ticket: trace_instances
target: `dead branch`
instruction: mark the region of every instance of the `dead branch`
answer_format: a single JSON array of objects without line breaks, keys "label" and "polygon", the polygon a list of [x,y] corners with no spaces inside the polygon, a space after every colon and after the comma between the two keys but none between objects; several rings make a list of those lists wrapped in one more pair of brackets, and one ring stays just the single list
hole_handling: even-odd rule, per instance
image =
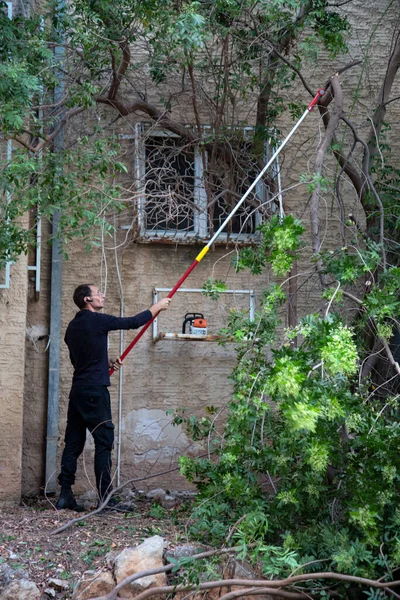
[{"label": "dead branch", "polygon": [[[127,585],[143,577],[169,572],[174,568],[175,564],[171,563],[170,564],[160,567],[139,572],[131,575],[122,580],[111,592],[104,597],[99,598],[95,598],[92,600],[114,600],[121,589]],[[190,560],[199,560],[216,556],[220,556],[224,554],[236,553],[241,548],[237,547],[231,547],[229,548],[224,548],[206,551],[192,556]],[[171,586],[174,590],[178,588],[178,586]],[[254,544],[250,544],[251,548]],[[187,587],[188,591],[191,588]],[[196,590],[196,587],[192,588]]]},{"label": "dead branch", "polygon": [[[145,600],[152,597],[158,598],[167,594],[183,591],[201,591],[224,587],[239,587],[252,589],[252,595],[256,594],[257,588],[260,595],[262,589],[268,589],[269,594],[273,589],[276,595],[282,595],[283,588],[292,586],[296,583],[309,581],[328,580],[357,584],[366,587],[371,587],[388,591],[400,586],[400,580],[389,582],[383,582],[355,576],[332,572],[322,572],[320,573],[308,573],[291,577],[281,580],[265,580],[225,579],[206,582],[196,585],[184,585],[186,584],[163,586],[151,588],[139,593],[133,600]],[[147,575],[166,572],[175,566],[171,564],[161,568],[140,572],[125,579],[116,586],[113,591],[105,596],[94,598],[91,600],[115,600],[119,591],[126,585]],[[204,553],[201,555],[195,555],[192,559],[204,558]],[[243,595],[243,589],[239,590]]]},{"label": "dead branch", "polygon": [[303,599],[307,596],[303,593],[297,593],[280,590],[275,590],[274,588],[267,587],[263,588],[249,588],[251,589],[232,591],[227,593],[220,597],[219,600],[231,600],[245,596],[254,595],[256,596],[264,594],[268,594],[272,596],[278,596],[283,598],[296,599]]},{"label": "dead branch", "polygon": [[[330,118],[324,135],[317,150],[314,166],[314,174],[317,178],[317,182],[312,194],[310,204],[312,245],[314,253],[317,254],[320,252],[321,244],[319,225],[319,201],[321,184],[318,178],[322,177],[322,172],[325,156],[331,143],[342,113],[343,105],[343,96],[341,87],[339,81],[338,76],[334,75],[331,80],[332,88],[335,100],[335,105]],[[325,278],[322,274],[322,262],[317,265],[322,285],[325,285]]]},{"label": "dead branch", "polygon": [[[170,469],[140,478],[134,478],[127,481],[115,488],[105,497],[103,501],[96,510],[90,512],[85,514],[85,519],[90,517],[101,512],[111,498],[120,491],[129,485],[157,477],[179,470],[179,466],[177,466]],[[83,520],[82,514],[81,516],[74,519],[72,519],[60,527],[52,531],[50,535],[55,535],[60,533],[68,528],[73,525]]]}]

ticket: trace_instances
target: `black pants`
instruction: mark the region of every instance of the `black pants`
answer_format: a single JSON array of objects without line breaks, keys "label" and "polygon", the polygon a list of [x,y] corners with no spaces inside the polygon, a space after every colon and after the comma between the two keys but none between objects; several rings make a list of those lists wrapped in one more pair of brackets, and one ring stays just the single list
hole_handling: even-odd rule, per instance
[{"label": "black pants", "polygon": [[70,392],[65,439],[65,446],[61,461],[61,470],[58,479],[60,485],[66,487],[71,486],[75,481],[75,475],[77,467],[77,460],[83,451],[86,439],[86,428],[92,434],[95,444],[95,472],[97,489],[101,498],[105,497],[112,488],[111,477],[111,469],[112,465],[111,456],[114,440],[114,427],[112,420],[109,392],[107,386],[93,385],[87,386],[73,386]]}]

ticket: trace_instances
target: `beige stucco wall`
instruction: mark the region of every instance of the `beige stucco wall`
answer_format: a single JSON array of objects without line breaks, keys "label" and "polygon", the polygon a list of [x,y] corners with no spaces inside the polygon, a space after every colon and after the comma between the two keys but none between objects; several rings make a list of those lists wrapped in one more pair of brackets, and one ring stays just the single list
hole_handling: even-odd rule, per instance
[{"label": "beige stucco wall", "polygon": [[[36,276],[35,272],[30,272],[28,283],[28,301],[26,317],[25,364],[24,411],[23,429],[24,433],[22,453],[22,489],[24,494],[35,495],[43,491],[44,481],[46,443],[47,411],[48,362],[49,358],[49,322],[50,300],[50,272],[51,250],[48,246],[49,224],[43,221],[42,226],[42,239],[40,268],[40,292],[35,292]],[[32,265],[35,261],[35,257],[31,255],[30,260]]]},{"label": "beige stucco wall", "polygon": [[[121,481],[163,472],[175,466],[179,455],[201,451],[185,437],[184,428],[172,428],[166,409],[188,407],[188,414],[201,414],[206,405],[223,406],[231,397],[231,384],[227,378],[235,363],[233,346],[220,347],[213,343],[175,342],[164,341],[153,344],[149,330],[125,361],[122,373]],[[49,300],[49,256],[44,252],[42,263],[42,291],[38,300],[32,293],[32,283],[27,283],[25,258],[13,270],[12,290],[8,292],[0,291],[2,351],[0,380],[2,396],[0,415],[7,425],[6,435],[0,440],[0,473],[7,483],[0,492],[0,498],[18,498],[20,493],[23,396],[24,402],[23,493],[36,493],[44,487],[44,463],[47,399],[47,357],[45,340],[39,341],[39,353],[25,337],[25,326],[48,326]],[[368,73],[360,89],[361,101],[353,109],[352,93],[358,86],[362,66],[352,68],[341,76],[345,99],[345,110],[365,134],[369,128],[366,113],[375,104],[389,51],[391,24],[396,16],[395,3],[386,15],[381,26],[377,26],[390,2],[356,0],[344,6],[354,24],[350,45],[350,55],[334,63],[323,53],[317,65],[309,68],[307,80],[312,89],[318,89],[336,69],[365,54],[371,32],[376,28],[369,58]],[[172,287],[190,264],[201,246],[160,246],[128,243],[117,251],[123,291],[125,316],[133,314],[152,304],[152,287]],[[119,315],[121,297],[111,239],[106,239],[104,254],[99,248],[86,255],[79,243],[70,244],[69,257],[63,268],[62,334],[75,311],[71,296],[77,284],[87,281],[98,284],[107,294],[106,312]],[[281,159],[285,209],[300,217],[306,212],[309,195],[305,186],[298,186],[299,173],[312,172],[316,145],[324,129],[316,110],[292,140]],[[219,247],[202,261],[185,283],[185,287],[200,287],[209,276],[225,279],[229,288],[256,289],[258,298],[268,279],[268,274],[254,278],[245,273],[235,275],[230,266],[230,250]],[[200,311],[206,314],[211,334],[225,324],[229,303],[224,297],[216,304],[199,295],[177,295],[174,299],[170,312],[160,315],[159,331],[179,331],[185,312]],[[61,342],[59,437],[59,458],[61,453],[72,370],[65,345]],[[331,210],[332,197],[322,197],[320,209],[321,231],[325,247],[341,244],[336,209]],[[299,316],[317,306],[318,281],[311,277],[304,262],[300,261],[298,282],[302,287],[298,299]],[[93,443],[89,440],[79,467],[76,489],[81,491],[89,488],[93,481]],[[175,472],[139,482],[136,487],[163,485],[174,490],[187,485]],[[119,374],[113,376],[111,391],[116,434],[118,429]],[[345,211],[356,212],[356,197],[350,186],[344,186]],[[393,162],[398,161],[400,137],[395,127],[391,136]],[[110,334],[110,355],[119,355],[119,333]],[[309,99],[299,82],[292,97],[305,103]],[[279,123],[283,137],[293,125],[285,113]],[[394,123],[399,123],[393,116],[399,113],[397,103],[388,106],[388,118]],[[124,332],[123,348],[131,341],[135,332]],[[122,243],[125,233],[119,230],[117,243]],[[328,162],[333,176],[336,164]],[[234,301],[241,307],[243,300],[238,296]],[[400,93],[397,83],[392,96]],[[246,108],[251,115],[251,102]]]},{"label": "beige stucco wall", "polygon": [[[202,414],[206,405],[220,407],[231,398],[231,386],[227,378],[235,363],[235,354],[232,344],[222,347],[214,343],[166,341],[153,342],[150,329],[126,359],[122,371],[122,418],[121,481],[140,476],[154,475],[174,467],[180,454],[199,451],[187,438],[182,427],[172,427],[166,413],[167,409],[188,408],[188,414]],[[198,247],[183,247],[176,250],[167,246],[133,244],[125,249],[119,261],[125,304],[124,315],[132,315],[151,305],[153,287],[172,287],[197,255]],[[101,251],[93,252],[85,257],[77,248],[70,257],[70,261],[64,270],[63,293],[65,299],[63,311],[63,331],[76,312],[71,299],[75,286],[84,281],[94,282],[106,290],[107,298],[105,312],[119,315],[120,299],[119,288],[112,253],[108,255],[108,281],[101,281]],[[203,312],[207,318],[210,333],[215,333],[225,324],[229,309],[233,306],[249,308],[249,297],[244,295],[224,296],[216,304],[201,294],[177,293],[170,310],[161,314],[158,320],[158,331],[180,332],[185,312]],[[267,277],[255,278],[245,274],[234,276],[230,265],[231,253],[224,249],[217,249],[206,257],[185,282],[185,288],[201,288],[215,264],[215,278],[225,278],[229,289],[253,289],[259,293]],[[60,446],[65,424],[68,395],[72,374],[66,346],[62,345],[60,409]],[[149,486],[159,485],[180,489],[188,485],[175,472],[147,482]],[[111,392],[116,435],[118,435],[119,374],[112,376]],[[89,439],[85,454],[86,470],[93,480],[93,444]],[[119,333],[110,333],[110,355],[119,355]],[[86,475],[81,467],[76,489],[87,489]],[[124,349],[135,336],[135,331],[124,332]],[[138,487],[146,487],[146,482],[141,482]]]},{"label": "beige stucco wall", "polygon": [[19,501],[21,494],[21,468],[23,425],[23,407],[25,352],[25,330],[27,303],[27,260],[25,256],[10,268],[10,289],[0,289],[0,420],[2,432],[0,438],[0,501]]}]

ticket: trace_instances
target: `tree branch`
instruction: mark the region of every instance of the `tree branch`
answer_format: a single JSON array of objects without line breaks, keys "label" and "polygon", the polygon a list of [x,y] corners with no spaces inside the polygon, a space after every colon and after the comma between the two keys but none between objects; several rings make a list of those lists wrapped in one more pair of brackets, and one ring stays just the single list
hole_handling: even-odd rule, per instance
[{"label": "tree branch", "polygon": [[378,96],[378,105],[372,119],[373,122],[367,143],[369,155],[368,160],[376,153],[377,147],[377,139],[379,136],[386,113],[386,107],[388,103],[391,90],[400,65],[400,32],[398,32],[396,37],[395,46],[390,57],[387,67],[385,77]]},{"label": "tree branch", "polygon": [[[366,587],[370,587],[389,591],[393,588],[400,586],[400,581],[383,582],[355,576],[332,572],[322,572],[320,573],[308,573],[291,577],[281,580],[257,580],[235,579],[225,579],[206,582],[196,585],[188,585],[182,584],[156,587],[148,589],[134,596],[133,600],[145,600],[154,596],[158,598],[170,593],[176,593],[180,591],[203,590],[207,590],[224,587],[239,587],[252,589],[252,595],[258,587],[259,593],[268,586],[268,593],[272,594],[271,590],[275,591],[277,595],[281,595],[282,588],[292,586],[296,583],[302,582],[322,580],[328,580],[352,583]],[[158,569],[154,569],[137,573],[121,581],[110,593],[105,596],[94,598],[91,600],[115,600],[119,591],[129,583],[149,575],[166,572],[171,569],[176,565],[170,564]],[[192,559],[204,558],[205,552],[200,555],[194,555]]]},{"label": "tree branch", "polygon": [[[370,190],[373,194],[378,205],[380,217],[379,227],[380,231],[379,238],[381,248],[383,267],[385,271],[387,267],[386,251],[384,245],[384,208],[380,197],[376,189],[370,173],[369,159],[370,157],[368,144],[357,135],[355,128],[351,122],[341,114],[341,119],[345,122],[352,131],[355,139],[364,147],[364,157],[363,174]],[[360,198],[368,220],[368,218],[372,211],[369,203],[365,201],[365,197]]]},{"label": "tree branch", "polygon": [[101,96],[96,98],[96,102],[100,104],[104,104],[112,107],[118,111],[121,116],[125,116],[137,112],[143,112],[149,116],[154,121],[161,126],[165,127],[172,132],[178,135],[189,142],[195,142],[199,136],[195,136],[192,131],[179,123],[168,118],[165,110],[161,111],[151,104],[143,100],[136,100],[129,104],[117,99],[112,99]]},{"label": "tree branch", "polygon": [[[334,75],[331,80],[331,84],[335,100],[335,104],[324,135],[317,150],[314,166],[314,174],[317,178],[317,182],[312,194],[310,204],[312,245],[314,253],[317,254],[320,252],[321,244],[319,225],[319,200],[321,185],[319,178],[322,176],[322,171],[326,153],[331,143],[342,113],[343,105],[343,96],[341,87],[339,81],[338,76]],[[322,285],[325,285],[325,279],[322,273],[322,264],[319,260],[317,267]]]},{"label": "tree branch", "polygon": [[122,60],[117,70],[115,67],[115,57],[113,53],[111,54],[112,58],[112,83],[108,95],[109,100],[113,101],[116,97],[121,83],[124,76],[129,66],[131,58],[130,47],[129,43],[126,39],[124,42],[120,42],[119,46],[122,52]]},{"label": "tree branch", "polygon": [[32,146],[19,137],[12,137],[15,141],[33,153],[36,154],[41,151],[46,144],[50,144],[56,137],[64,127],[67,122],[75,116],[79,114],[86,109],[82,107],[75,107],[65,113],[63,117],[59,121],[52,133],[42,138],[40,142],[36,146]]}]

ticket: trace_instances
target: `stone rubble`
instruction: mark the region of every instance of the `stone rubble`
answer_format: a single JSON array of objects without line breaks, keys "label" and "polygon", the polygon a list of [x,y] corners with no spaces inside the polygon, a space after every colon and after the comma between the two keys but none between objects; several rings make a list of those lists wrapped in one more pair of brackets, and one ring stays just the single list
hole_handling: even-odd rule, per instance
[{"label": "stone rubble", "polygon": [[20,579],[10,583],[10,584],[6,586],[0,595],[0,600],[39,600],[41,595],[39,588],[37,587],[35,583],[26,579]]},{"label": "stone rubble", "polygon": [[[139,572],[163,567],[164,539],[160,536],[156,535],[146,539],[142,544],[134,548],[125,548],[117,557],[114,566],[114,574],[117,584],[127,577]],[[144,576],[121,589],[119,596],[122,598],[132,598],[139,593],[151,587],[156,587],[166,585],[166,573]]]},{"label": "stone rubble", "polygon": [[[171,561],[189,557],[204,551],[204,547],[188,544],[178,545],[169,549],[164,556],[165,540],[161,536],[155,535],[145,540],[140,544],[134,547],[126,547],[121,552],[111,551],[106,555],[104,568],[96,571],[92,570],[84,572],[75,583],[72,595],[72,600],[87,600],[108,595],[123,579],[140,572],[160,568]],[[0,600],[62,600],[69,596],[70,585],[69,581],[53,578],[48,580],[42,594],[35,583],[24,577],[5,583],[8,573],[3,572],[3,579],[4,588],[0,594]],[[132,599],[140,593],[153,587],[158,587],[178,583],[177,573],[159,573],[154,575],[147,575],[123,587],[118,594],[119,599]],[[258,577],[250,564],[227,556],[222,560],[215,578],[222,579],[240,578],[250,580]],[[223,594],[233,590],[223,586],[206,592],[199,592],[191,596],[192,600],[216,600]],[[188,591],[175,593],[174,600],[182,600],[188,595]],[[275,600],[271,596],[261,594],[256,596],[260,600]],[[243,600],[252,600],[253,596],[242,596]],[[184,576],[184,567],[180,574]]]},{"label": "stone rubble", "polygon": [[72,596],[72,600],[88,600],[92,598],[104,596],[113,590],[116,584],[113,576],[111,572],[98,570],[99,571],[86,571],[76,585]]}]

